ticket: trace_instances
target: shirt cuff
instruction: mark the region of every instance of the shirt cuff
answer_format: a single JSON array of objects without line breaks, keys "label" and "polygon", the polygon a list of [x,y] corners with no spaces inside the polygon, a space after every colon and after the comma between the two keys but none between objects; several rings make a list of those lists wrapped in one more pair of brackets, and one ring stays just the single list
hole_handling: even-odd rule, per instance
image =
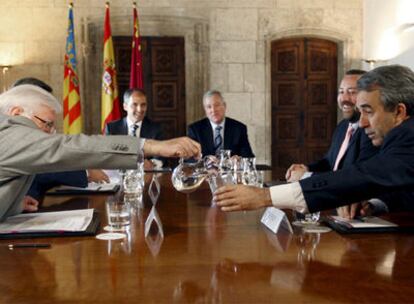
[{"label": "shirt cuff", "polygon": [[313,172],[306,171],[308,172],[305,172],[301,178],[302,179],[308,178],[312,176],[313,174]]},{"label": "shirt cuff", "polygon": [[301,213],[308,213],[308,209],[303,194],[302,190],[298,181],[293,183],[289,183],[287,184],[270,187],[270,193],[273,206],[280,209],[291,209],[297,211]]}]

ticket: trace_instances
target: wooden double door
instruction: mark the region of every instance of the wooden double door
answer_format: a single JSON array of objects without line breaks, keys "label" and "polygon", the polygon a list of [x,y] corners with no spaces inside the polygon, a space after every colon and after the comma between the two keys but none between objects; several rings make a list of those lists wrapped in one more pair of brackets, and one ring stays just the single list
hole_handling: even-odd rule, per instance
[{"label": "wooden double door", "polygon": [[271,45],[271,74],[272,90],[271,94],[272,106],[272,166],[281,179],[286,169],[293,163],[308,163],[320,158],[328,150],[333,132],[337,122],[337,107],[336,103],[337,89],[337,46],[334,42],[313,38],[295,38],[273,41]]},{"label": "wooden double door", "polygon": [[[147,97],[148,105],[147,116],[162,125],[164,139],[186,135],[185,78],[185,70],[184,37],[147,37],[143,36],[142,41],[144,87]],[[113,36],[121,105],[121,111],[125,114],[122,107],[122,99],[123,93],[129,88],[131,53],[131,37],[127,36]]]}]

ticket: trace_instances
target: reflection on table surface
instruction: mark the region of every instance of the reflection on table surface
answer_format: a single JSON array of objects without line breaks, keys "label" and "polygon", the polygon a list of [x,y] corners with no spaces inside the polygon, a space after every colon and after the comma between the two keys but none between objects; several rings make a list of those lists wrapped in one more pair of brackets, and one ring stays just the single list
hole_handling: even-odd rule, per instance
[{"label": "reflection on table surface", "polygon": [[[412,302],[414,298],[414,234],[366,234],[343,236],[333,232],[322,234],[305,234],[296,229],[294,234],[282,231],[274,235],[259,222],[263,211],[224,213],[211,203],[211,192],[206,184],[192,194],[183,194],[173,190],[168,173],[160,176],[160,193],[155,206],[145,190],[143,208],[134,208],[130,230],[125,231],[125,239],[104,241],[89,237],[54,238],[29,240],[35,242],[50,242],[53,248],[47,250],[23,249],[10,251],[7,247],[8,241],[0,241],[0,303],[110,302],[169,303],[225,303],[302,302],[317,303],[350,302],[358,303],[365,302],[385,303],[394,302]],[[101,213],[102,227],[106,225],[105,206],[106,195],[90,195],[74,197],[46,197],[44,204],[49,209],[95,208]],[[147,173],[147,188],[153,178]]]}]

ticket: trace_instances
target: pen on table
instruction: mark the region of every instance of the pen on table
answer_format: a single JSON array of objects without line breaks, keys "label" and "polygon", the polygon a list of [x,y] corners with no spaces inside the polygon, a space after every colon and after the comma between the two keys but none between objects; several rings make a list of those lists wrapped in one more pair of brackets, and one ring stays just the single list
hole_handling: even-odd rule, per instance
[{"label": "pen on table", "polygon": [[11,250],[15,248],[50,248],[51,246],[51,244],[45,243],[17,243],[15,244],[9,244],[8,247]]}]

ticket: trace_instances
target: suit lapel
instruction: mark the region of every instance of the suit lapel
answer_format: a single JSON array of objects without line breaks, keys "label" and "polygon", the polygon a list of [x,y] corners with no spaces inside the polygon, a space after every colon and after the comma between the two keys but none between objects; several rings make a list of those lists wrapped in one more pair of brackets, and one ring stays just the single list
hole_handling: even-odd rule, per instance
[{"label": "suit lapel", "polygon": [[231,121],[227,118],[225,119],[224,130],[223,147],[225,149],[230,149],[230,141],[232,134],[232,130]]},{"label": "suit lapel", "polygon": [[[207,119],[205,119],[203,130],[202,130],[204,134],[205,138],[205,143],[207,143],[207,151],[212,152],[214,155],[214,148],[213,133],[211,125],[209,120]],[[209,154],[211,154],[210,152]]]},{"label": "suit lapel", "polygon": [[150,138],[151,133],[150,135],[151,128],[150,130],[149,125],[147,118],[145,116],[144,118],[141,125],[140,137],[145,138]]},{"label": "suit lapel", "polygon": [[122,123],[120,127],[119,134],[126,135],[128,135],[128,129],[127,120],[125,116],[122,120]]}]

